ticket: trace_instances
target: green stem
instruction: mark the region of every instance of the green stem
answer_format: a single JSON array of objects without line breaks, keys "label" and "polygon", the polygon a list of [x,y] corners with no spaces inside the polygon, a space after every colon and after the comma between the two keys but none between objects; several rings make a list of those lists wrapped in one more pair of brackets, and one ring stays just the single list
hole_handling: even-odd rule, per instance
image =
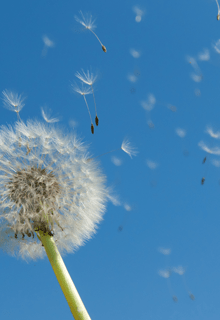
[{"label": "green stem", "polygon": [[39,232],[41,241],[44,246],[46,252],[55,274],[63,292],[75,320],[91,320],[91,319],[81,299],[73,282],[71,278],[60,254],[57,248],[53,238],[47,234],[44,234],[41,230],[37,232]]}]

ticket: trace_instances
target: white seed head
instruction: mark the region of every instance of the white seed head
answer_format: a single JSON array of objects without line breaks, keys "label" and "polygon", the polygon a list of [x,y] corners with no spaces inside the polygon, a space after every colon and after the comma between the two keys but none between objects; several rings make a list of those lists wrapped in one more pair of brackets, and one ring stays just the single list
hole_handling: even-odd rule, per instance
[{"label": "white seed head", "polygon": [[49,114],[46,114],[46,110],[45,112],[43,108],[41,108],[41,110],[42,116],[47,123],[52,123],[59,122],[59,119],[57,118],[50,118]]},{"label": "white seed head", "polygon": [[75,20],[84,26],[86,29],[93,30],[96,28],[95,23],[95,19],[93,19],[91,14],[87,14],[86,17],[83,15],[82,11],[79,11],[82,17],[82,19],[81,19],[75,15]]},{"label": "white seed head", "polygon": [[206,132],[207,133],[213,138],[218,139],[220,139],[220,131],[214,132],[212,128],[211,127],[207,127]]},{"label": "white seed head", "polygon": [[82,81],[82,82],[91,86],[93,85],[97,78],[97,75],[94,75],[91,71],[90,73],[88,69],[86,74],[82,68],[82,72],[81,73],[79,72],[76,73],[75,76]]},{"label": "white seed head", "polygon": [[126,153],[132,158],[132,156],[136,156],[138,152],[134,147],[132,147],[128,139],[126,139],[122,142],[121,149]]},{"label": "white seed head", "polygon": [[179,267],[174,267],[173,266],[172,271],[180,275],[183,275],[185,273],[186,269],[182,266],[177,266]]},{"label": "white seed head", "polygon": [[72,252],[91,238],[103,216],[106,202],[109,196],[109,192],[105,185],[105,178],[94,160],[87,161],[86,147],[74,136],[67,136],[43,123],[28,120],[27,124],[17,121],[14,127],[1,126],[0,131],[0,248],[11,254],[26,259],[36,259],[45,257],[45,251],[35,233],[41,230],[53,237],[60,253]]},{"label": "white seed head", "polygon": [[200,148],[206,152],[211,154],[220,155],[220,147],[209,148],[203,141],[200,141],[198,145],[199,145]]},{"label": "white seed head", "polygon": [[158,273],[161,277],[165,278],[169,278],[171,275],[171,271],[169,270],[159,270]]},{"label": "white seed head", "polygon": [[164,255],[170,255],[171,253],[171,249],[169,248],[165,248],[161,247],[157,249],[159,250],[158,251]]},{"label": "white seed head", "polygon": [[19,96],[17,93],[14,93],[10,91],[6,90],[5,90],[2,92],[3,96],[3,101],[4,107],[8,109],[17,113],[24,107],[23,101],[25,100],[25,97],[22,97],[22,95]]},{"label": "white seed head", "polygon": [[72,90],[82,95],[92,94],[92,90],[91,87],[84,87],[82,84],[82,88],[79,88],[76,84],[72,84]]},{"label": "white seed head", "polygon": [[55,45],[53,41],[49,39],[45,34],[42,38],[44,43],[46,47],[54,47]]}]

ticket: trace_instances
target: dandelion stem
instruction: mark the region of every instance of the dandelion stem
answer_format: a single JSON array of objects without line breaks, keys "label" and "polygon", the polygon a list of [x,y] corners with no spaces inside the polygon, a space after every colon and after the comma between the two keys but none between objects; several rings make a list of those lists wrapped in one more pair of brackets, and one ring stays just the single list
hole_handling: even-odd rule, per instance
[{"label": "dandelion stem", "polygon": [[97,112],[95,98],[94,91],[91,83],[91,86],[93,94],[95,107],[96,116],[97,116]]},{"label": "dandelion stem", "polygon": [[91,125],[92,123],[93,125],[91,116],[90,112],[87,101],[85,97],[85,95],[83,95],[85,101],[89,114],[91,122]]},{"label": "dandelion stem", "polygon": [[91,320],[91,319],[83,303],[73,282],[71,278],[60,254],[52,237],[47,234],[45,235],[43,231],[39,230],[40,237],[43,244],[49,260],[56,276],[62,290],[70,308],[72,314],[75,320]]},{"label": "dandelion stem", "polygon": [[103,46],[102,42],[100,40],[93,30],[90,29],[92,28],[88,28],[96,37],[100,43],[101,45],[102,46]]}]

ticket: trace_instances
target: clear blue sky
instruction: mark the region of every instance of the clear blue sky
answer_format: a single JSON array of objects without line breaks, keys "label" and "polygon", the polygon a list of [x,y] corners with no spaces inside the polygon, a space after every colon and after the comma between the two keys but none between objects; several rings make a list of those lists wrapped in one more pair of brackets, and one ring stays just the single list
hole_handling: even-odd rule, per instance
[{"label": "clear blue sky", "polygon": [[[90,152],[95,156],[120,147],[123,139],[127,136],[140,153],[132,159],[120,150],[100,158],[101,167],[108,179],[108,185],[113,187],[121,202],[120,207],[109,203],[104,219],[95,237],[75,253],[64,256],[64,261],[92,319],[99,320],[125,319],[146,320],[174,319],[183,320],[218,320],[220,316],[219,296],[220,292],[220,205],[220,188],[219,155],[205,153],[198,145],[202,140],[209,148],[220,148],[220,141],[205,133],[208,126],[215,133],[220,131],[220,63],[220,43],[220,22],[216,19],[218,11],[215,0],[176,1],[152,0],[139,2],[129,1],[84,1],[2,0],[0,14],[0,92],[6,89],[27,95],[26,104],[20,114],[24,121],[30,118],[42,120],[41,107],[47,106],[53,116],[60,117],[59,125],[67,132],[76,131],[90,146]],[[9,320],[16,319],[72,319],[72,315],[47,258],[29,263],[9,256],[0,251],[0,318]],[[100,123],[92,136],[90,129],[90,120],[83,98],[71,92],[71,83],[77,80],[74,74],[82,68],[98,74],[98,79],[95,85],[95,95]],[[82,27],[74,18],[80,10],[84,13],[90,12],[96,20],[96,32],[107,49],[107,53],[103,52],[98,41],[90,31],[82,31]],[[17,115],[4,108],[2,102],[1,115],[1,124],[13,124]],[[150,94],[156,99],[152,111],[145,110],[147,100]],[[143,11],[142,21],[136,22],[135,6]],[[91,94],[87,99],[94,120],[95,115],[93,99]],[[43,39],[45,35],[55,44],[45,49]],[[169,280],[159,275],[161,271],[172,271]],[[179,266],[185,268],[184,277],[173,271]],[[170,249],[170,255],[163,255],[158,248]],[[136,76],[136,82],[132,82],[128,75]],[[188,290],[195,296],[195,300],[190,299]],[[155,128],[148,127],[150,119]],[[121,161],[121,165],[117,167],[115,160]],[[178,298],[178,302],[172,301],[174,295]],[[125,204],[132,209],[127,212]],[[202,164],[205,155],[208,159]],[[201,184],[202,176],[206,181]]]}]

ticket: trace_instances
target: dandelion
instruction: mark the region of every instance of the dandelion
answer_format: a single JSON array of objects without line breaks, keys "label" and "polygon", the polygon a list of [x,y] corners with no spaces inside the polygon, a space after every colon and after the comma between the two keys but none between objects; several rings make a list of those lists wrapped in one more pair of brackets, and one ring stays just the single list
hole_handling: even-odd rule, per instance
[{"label": "dandelion", "polygon": [[92,91],[94,100],[96,116],[95,121],[95,122],[98,127],[99,120],[97,116],[97,110],[96,105],[94,92],[93,87],[93,85],[97,78],[97,75],[95,75],[87,70],[87,74],[85,73],[83,69],[82,68],[82,73],[81,73],[78,72],[74,75],[84,83],[89,85],[90,86],[91,86]]},{"label": "dandelion", "polygon": [[41,110],[42,116],[47,123],[54,123],[59,121],[59,119],[57,118],[50,118],[49,120],[49,116],[47,113],[47,116],[43,108],[41,108]]},{"label": "dandelion", "polygon": [[[105,178],[95,161],[87,161],[87,148],[74,136],[66,136],[46,124],[30,120],[26,123],[19,121],[12,127],[1,126],[0,131],[0,242],[0,248],[12,255],[16,255],[24,260],[42,258],[47,254],[57,278],[70,307],[72,313],[75,319],[91,319],[90,318],[63,262],[60,253],[68,253],[72,252],[89,240],[96,231],[98,224],[102,220],[109,192],[105,184]],[[81,310],[81,318],[77,310]]]},{"label": "dandelion", "polygon": [[220,20],[220,7],[218,1],[219,0],[216,0],[216,2],[218,9],[217,20]]},{"label": "dandelion", "polygon": [[74,91],[78,93],[83,96],[87,107],[88,112],[90,117],[91,123],[91,131],[93,135],[94,133],[94,126],[92,120],[91,114],[89,109],[87,101],[85,96],[92,93],[92,91],[90,87],[86,88],[83,87],[83,85],[81,90],[77,85],[73,85],[72,83],[73,92]]},{"label": "dandelion", "polygon": [[78,18],[80,17],[75,16],[75,20],[81,24],[87,29],[91,31],[96,37],[100,43],[102,47],[102,50],[105,52],[107,52],[107,49],[106,48],[102,43],[96,34],[96,33],[92,30],[96,28],[95,24],[95,20],[92,19],[92,15],[88,15],[88,13],[86,19],[82,12],[81,10],[80,13],[82,17],[82,19]]},{"label": "dandelion", "polygon": [[20,96],[16,93],[10,92],[12,91],[5,90],[2,92],[3,96],[3,101],[4,107],[8,109],[17,113],[18,119],[19,117],[19,113],[24,106],[23,102],[26,98],[21,95]]}]

